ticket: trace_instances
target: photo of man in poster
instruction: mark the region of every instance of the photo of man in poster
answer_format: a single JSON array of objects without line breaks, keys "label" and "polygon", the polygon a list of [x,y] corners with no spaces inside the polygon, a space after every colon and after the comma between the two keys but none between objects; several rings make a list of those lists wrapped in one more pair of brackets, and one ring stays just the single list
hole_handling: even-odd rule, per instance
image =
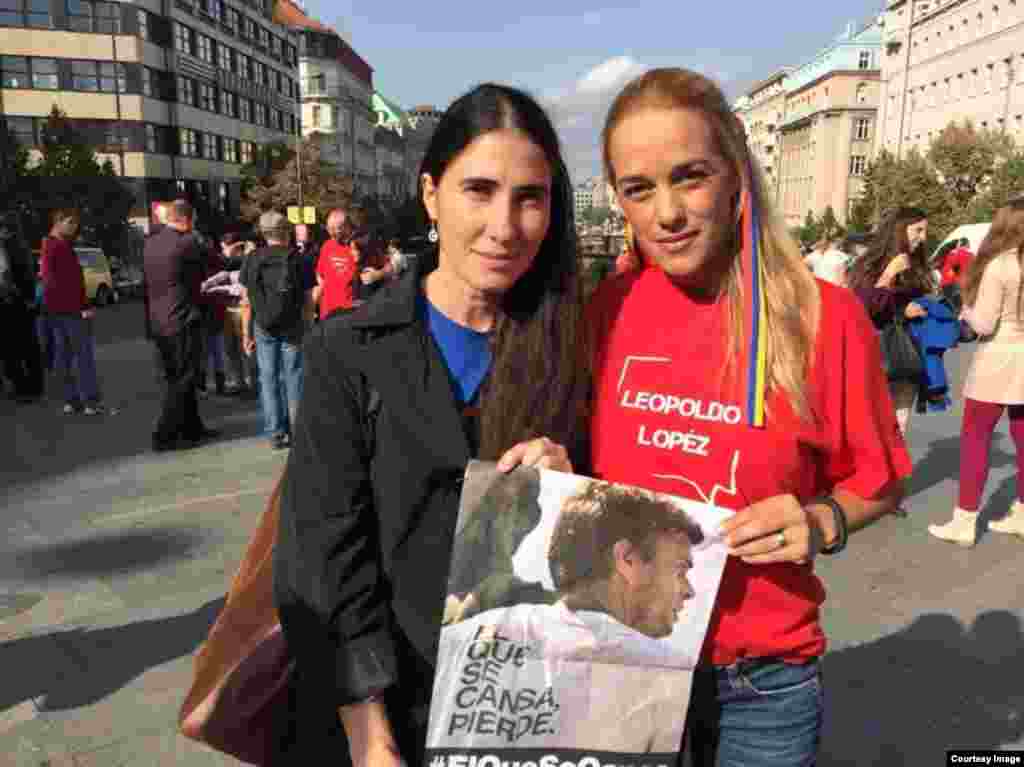
[{"label": "photo of man in poster", "polygon": [[555,752],[567,757],[607,752],[619,754],[674,754],[680,745],[695,658],[687,657],[669,640],[683,608],[694,592],[687,576],[693,564],[691,551],[704,537],[700,526],[673,502],[640,490],[591,481],[562,502],[546,553],[555,592],[543,601],[494,608],[443,628],[431,709],[428,748],[440,753],[490,753],[519,758]]}]

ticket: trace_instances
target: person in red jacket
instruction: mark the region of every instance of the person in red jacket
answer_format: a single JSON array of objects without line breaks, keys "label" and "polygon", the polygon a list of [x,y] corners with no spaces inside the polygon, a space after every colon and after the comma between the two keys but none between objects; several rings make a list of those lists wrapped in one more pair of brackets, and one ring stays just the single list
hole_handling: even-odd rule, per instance
[{"label": "person in red jacket", "polygon": [[83,271],[72,245],[80,230],[80,213],[74,209],[61,209],[54,211],[49,236],[43,240],[41,258],[41,278],[44,290],[44,310],[53,333],[55,348],[55,366],[63,375],[65,382],[65,404],[62,412],[68,415],[76,414],[97,415],[105,412],[99,387],[96,369],[92,323],[95,313],[88,305]]},{"label": "person in red jacket", "polygon": [[813,569],[816,556],[841,552],[848,534],[886,515],[898,504],[911,465],[883,374],[878,339],[865,310],[851,291],[814,278],[772,206],[742,126],[719,87],[703,76],[683,69],[654,69],[627,84],[612,103],[603,133],[605,171],[634,234],[643,268],[601,282],[588,308],[587,327],[592,329],[594,381],[590,439],[593,477],[672,494],[735,512],[721,529],[729,554],[694,681],[684,746],[694,766],[788,767],[815,763],[825,706],[819,662],[827,647],[820,612],[826,591]]}]

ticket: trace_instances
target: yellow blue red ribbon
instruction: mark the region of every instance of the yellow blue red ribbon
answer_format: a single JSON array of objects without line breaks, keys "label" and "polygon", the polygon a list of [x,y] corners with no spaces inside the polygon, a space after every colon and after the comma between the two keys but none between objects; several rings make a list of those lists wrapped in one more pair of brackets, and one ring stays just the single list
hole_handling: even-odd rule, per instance
[{"label": "yellow blue red ribbon", "polygon": [[767,345],[764,337],[767,330],[766,303],[760,262],[763,243],[760,216],[759,195],[753,165],[748,157],[747,164],[747,176],[741,198],[742,212],[742,246],[743,274],[746,281],[745,300],[745,326],[749,333],[747,365],[746,412],[748,425],[759,428],[764,427],[767,368]]}]

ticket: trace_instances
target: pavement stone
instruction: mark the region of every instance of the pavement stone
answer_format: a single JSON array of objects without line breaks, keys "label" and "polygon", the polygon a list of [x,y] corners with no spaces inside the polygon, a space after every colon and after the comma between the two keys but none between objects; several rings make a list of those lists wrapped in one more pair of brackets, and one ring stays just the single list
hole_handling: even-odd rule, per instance
[{"label": "pavement stone", "polygon": [[[122,413],[95,422],[61,417],[58,400],[22,409],[0,398],[0,428],[13,427],[14,442],[0,443],[0,697],[0,767],[219,766],[238,763],[183,738],[175,730],[176,712],[191,680],[193,653],[204,638],[286,455],[267,448],[256,403],[208,398],[200,406],[211,427],[225,428],[225,439],[189,452],[155,455],[148,451],[149,432],[161,400],[150,347],[125,329],[142,320],[138,307],[128,304],[100,312],[98,362],[106,396]],[[905,517],[891,516],[855,536],[844,556],[819,559],[817,568],[830,594],[822,615],[831,645],[824,662],[828,707],[820,767],[941,764],[947,747],[1024,747],[1024,594],[1024,541],[990,532],[971,551],[933,540],[926,524],[948,518],[955,498],[961,402],[948,413],[913,416],[909,442],[915,465]],[[1012,446],[1004,423],[997,432],[984,517],[1000,516],[1016,492]],[[946,355],[955,391],[964,377],[971,347]]]}]

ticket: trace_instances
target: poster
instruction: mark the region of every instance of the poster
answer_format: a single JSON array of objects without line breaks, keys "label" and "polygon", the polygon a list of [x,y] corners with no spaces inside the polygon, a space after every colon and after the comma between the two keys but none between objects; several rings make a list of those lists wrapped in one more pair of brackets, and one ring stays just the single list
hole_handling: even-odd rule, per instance
[{"label": "poster", "polygon": [[563,473],[523,468],[501,475],[489,463],[471,462],[467,469],[456,530],[429,722],[426,763],[432,767],[591,767],[673,764],[682,739],[693,676],[728,553],[717,530],[731,512],[712,506]]}]

